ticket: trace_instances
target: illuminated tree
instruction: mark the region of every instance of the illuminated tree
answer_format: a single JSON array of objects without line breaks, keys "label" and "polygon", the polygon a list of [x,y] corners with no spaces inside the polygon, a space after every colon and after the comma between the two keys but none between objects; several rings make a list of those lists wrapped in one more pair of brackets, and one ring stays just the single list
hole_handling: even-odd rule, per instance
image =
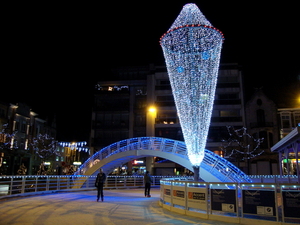
[{"label": "illuminated tree", "polygon": [[220,55],[223,39],[223,34],[217,29],[212,26],[195,4],[186,4],[183,8],[176,20],[167,32],[161,38],[160,42],[163,50],[173,94],[187,149],[189,159],[193,166],[196,174],[195,179],[199,180],[199,168],[204,156],[204,152],[211,116],[219,67]]},{"label": "illuminated tree", "polygon": [[11,133],[9,131],[8,124],[4,124],[2,127],[2,130],[0,132],[0,149],[4,149],[9,150],[17,149],[17,143],[14,139],[15,135],[16,135],[16,131]]},{"label": "illuminated tree", "polygon": [[230,137],[226,140],[222,140],[222,143],[221,150],[224,151],[224,157],[232,159],[236,161],[239,167],[240,160],[241,161],[245,161],[248,163],[249,159],[251,159],[264,153],[264,150],[259,147],[263,143],[264,139],[265,138],[256,138],[251,135],[247,133],[247,129],[245,127],[239,128],[241,129],[236,129],[232,126],[227,126],[227,130]]},{"label": "illuminated tree", "polygon": [[12,170],[13,170],[14,166],[15,158],[16,157],[24,153],[25,152],[22,152],[18,151],[17,141],[15,139],[16,131],[12,132],[8,131],[10,130],[8,124],[4,124],[2,125],[2,129],[0,132],[0,151],[1,149],[0,156],[0,175],[8,173],[7,168],[6,169],[3,165],[4,161],[4,157],[9,157],[13,160],[10,160],[9,165]]},{"label": "illuminated tree", "polygon": [[46,172],[44,168],[43,162],[46,160],[48,160],[56,156],[60,156],[59,152],[57,151],[58,143],[53,137],[51,137],[47,134],[41,135],[43,134],[40,134],[36,136],[38,137],[33,138],[31,145],[34,152],[42,161],[38,172],[40,174],[45,174]]},{"label": "illuminated tree", "polygon": [[41,135],[43,134],[40,134],[36,136],[38,137],[33,138],[32,146],[34,151],[41,159],[46,160],[54,156],[59,155],[57,150],[57,146],[58,144],[56,140],[52,137],[51,137],[47,134]]}]

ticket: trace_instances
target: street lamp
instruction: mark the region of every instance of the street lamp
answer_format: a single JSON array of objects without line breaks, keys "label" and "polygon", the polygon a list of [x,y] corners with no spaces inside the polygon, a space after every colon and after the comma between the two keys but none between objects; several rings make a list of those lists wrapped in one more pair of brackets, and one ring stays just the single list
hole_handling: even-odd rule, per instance
[{"label": "street lamp", "polygon": [[[150,137],[154,137],[155,135],[155,126],[157,114],[157,109],[154,105],[148,107],[146,118],[146,136]],[[154,163],[153,157],[149,156],[150,157],[146,157],[146,170],[151,172],[152,171],[152,167],[153,161]]]},{"label": "street lamp", "polygon": [[154,106],[150,106],[152,107],[149,107],[148,111],[151,113],[155,113],[156,112],[156,108]]},{"label": "street lamp", "polygon": [[150,106],[147,111],[147,115],[146,118],[147,122],[146,127],[147,127],[146,131],[146,135],[149,136],[155,136],[155,122],[157,111],[156,107],[152,106]]}]

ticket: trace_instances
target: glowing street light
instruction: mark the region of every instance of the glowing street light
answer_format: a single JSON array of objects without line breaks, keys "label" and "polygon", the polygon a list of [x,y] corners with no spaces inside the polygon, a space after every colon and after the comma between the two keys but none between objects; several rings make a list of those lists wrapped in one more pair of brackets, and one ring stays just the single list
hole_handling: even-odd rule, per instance
[{"label": "glowing street light", "polygon": [[153,106],[152,105],[149,109],[150,114],[151,113],[155,113],[156,112],[156,108]]},{"label": "glowing street light", "polygon": [[146,131],[146,135],[149,136],[155,136],[155,122],[157,114],[157,110],[155,106],[150,106],[147,111],[146,122],[147,123],[146,126],[147,127]]}]

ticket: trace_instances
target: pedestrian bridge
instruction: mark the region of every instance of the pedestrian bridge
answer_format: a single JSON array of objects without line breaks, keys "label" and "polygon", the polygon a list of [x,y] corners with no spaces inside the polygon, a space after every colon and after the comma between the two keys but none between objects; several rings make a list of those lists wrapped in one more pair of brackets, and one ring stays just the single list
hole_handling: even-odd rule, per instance
[{"label": "pedestrian bridge", "polygon": [[[164,158],[174,162],[192,171],[194,170],[188,158],[185,142],[165,138],[155,137],[138,137],[136,138],[126,139],[112,144],[102,149],[89,158],[78,170],[74,175],[97,175],[99,168],[103,169],[105,173],[109,173],[113,171],[113,169],[135,159],[151,156],[153,156]],[[227,160],[208,150],[205,150],[205,156],[200,166],[200,177],[206,182],[252,182],[250,178],[243,172]]]}]

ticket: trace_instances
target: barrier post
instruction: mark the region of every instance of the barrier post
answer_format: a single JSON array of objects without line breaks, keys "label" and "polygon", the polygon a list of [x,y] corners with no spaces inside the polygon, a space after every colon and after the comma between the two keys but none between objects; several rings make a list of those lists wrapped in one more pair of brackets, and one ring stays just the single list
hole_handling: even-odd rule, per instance
[{"label": "barrier post", "polygon": [[57,185],[56,189],[59,190],[60,190],[60,176],[57,176]]},{"label": "barrier post", "polygon": [[86,188],[89,188],[90,177],[89,176],[86,180]]},{"label": "barrier post", "polygon": [[126,187],[127,183],[127,176],[125,177],[124,175],[124,187]]},{"label": "barrier post", "polygon": [[9,191],[10,195],[12,195],[13,183],[13,177],[11,177],[10,188],[10,193]]},{"label": "barrier post", "polygon": [[37,188],[38,182],[38,176],[35,176],[35,192],[37,192],[38,186]]},{"label": "barrier post", "polygon": [[46,191],[49,191],[49,177],[47,175],[46,180]]},{"label": "barrier post", "polygon": [[24,192],[25,194],[25,178],[26,177],[22,176],[21,190],[22,195]]},{"label": "barrier post", "polygon": [[106,177],[105,183],[105,187],[108,187],[108,177]]},{"label": "barrier post", "polygon": [[67,178],[67,189],[70,189],[70,181],[69,177],[65,177]]}]

